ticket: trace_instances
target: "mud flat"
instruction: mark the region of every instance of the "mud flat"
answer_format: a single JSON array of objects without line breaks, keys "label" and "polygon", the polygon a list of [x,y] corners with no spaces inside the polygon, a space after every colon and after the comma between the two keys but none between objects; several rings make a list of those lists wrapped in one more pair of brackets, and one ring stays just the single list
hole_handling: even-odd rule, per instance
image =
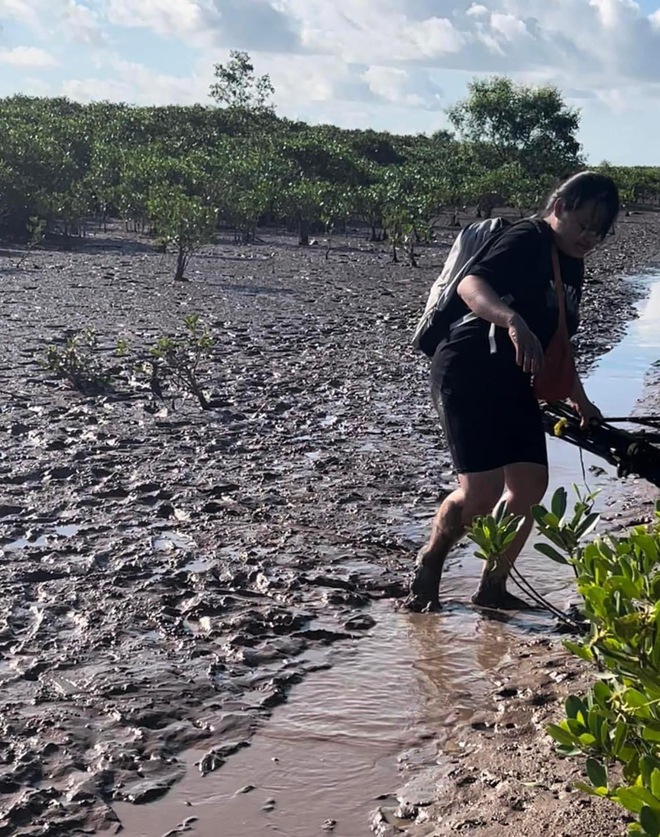
[{"label": "mud flat", "polygon": [[[176,793],[194,751],[204,774],[238,762],[292,689],[312,677],[323,684],[345,649],[359,648],[379,619],[387,633],[393,617],[393,600],[402,595],[414,553],[435,505],[452,478],[430,406],[425,363],[408,347],[410,333],[451,239],[422,252],[419,270],[391,263],[388,248],[369,244],[358,234],[336,241],[326,261],[322,246],[301,251],[287,237],[264,234],[261,244],[243,247],[226,240],[204,250],[191,265],[188,283],[174,283],[172,258],[118,232],[90,237],[78,251],[35,251],[17,271],[11,246],[0,254],[5,335],[0,351],[1,473],[0,739],[0,835],[76,834],[118,829],[124,805],[143,806]],[[117,361],[114,393],[88,399],[47,378],[40,364],[47,345],[80,328],[93,327],[108,358],[120,337],[140,352],[195,311],[219,337],[209,382],[215,409],[203,413],[191,402],[160,402]],[[581,347],[585,363],[609,349],[623,332],[644,289],[619,278],[649,264],[656,252],[660,222],[651,214],[626,218],[591,263]],[[537,643],[552,640],[532,636],[529,664],[543,666]],[[417,745],[414,724],[396,747]],[[355,819],[356,834],[368,833],[368,822]],[[147,825],[155,808],[140,807]]]}]

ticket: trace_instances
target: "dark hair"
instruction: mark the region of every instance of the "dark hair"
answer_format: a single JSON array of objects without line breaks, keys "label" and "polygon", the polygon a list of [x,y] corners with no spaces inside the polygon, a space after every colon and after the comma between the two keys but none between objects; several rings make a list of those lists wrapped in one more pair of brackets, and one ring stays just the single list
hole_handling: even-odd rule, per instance
[{"label": "dark hair", "polygon": [[618,189],[613,180],[608,176],[592,171],[582,171],[572,176],[561,184],[549,197],[545,209],[545,215],[551,212],[557,200],[561,200],[564,208],[568,211],[576,210],[591,202],[597,204],[600,211],[599,231],[604,238],[612,226],[620,210],[620,203]]}]

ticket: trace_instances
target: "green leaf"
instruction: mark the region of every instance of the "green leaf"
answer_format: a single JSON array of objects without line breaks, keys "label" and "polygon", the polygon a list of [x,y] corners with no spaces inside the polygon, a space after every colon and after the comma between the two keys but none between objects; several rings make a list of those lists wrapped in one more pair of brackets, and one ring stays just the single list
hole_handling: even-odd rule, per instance
[{"label": "green leaf", "polygon": [[644,802],[635,791],[633,788],[619,788],[612,797],[627,810],[635,814],[639,814],[644,806]]},{"label": "green leaf", "polygon": [[505,537],[502,542],[502,546],[503,552],[506,547],[511,545],[517,536],[518,532],[514,531]]},{"label": "green leaf", "polygon": [[600,521],[600,515],[597,513],[590,513],[579,525],[576,530],[576,534],[578,538],[584,538],[594,530]]},{"label": "green leaf", "polygon": [[586,721],[586,709],[581,699],[573,695],[569,695],[565,702],[565,708],[568,719],[575,719],[580,721],[584,726]]},{"label": "green leaf", "polygon": [[640,823],[649,837],[660,837],[660,815],[649,806],[644,804],[639,814]]},{"label": "green leaf", "polygon": [[648,709],[649,700],[647,696],[638,690],[629,687],[624,694],[624,698],[627,704],[634,708],[639,708]]},{"label": "green leaf", "polygon": [[575,747],[575,737],[567,730],[562,727],[555,724],[549,724],[546,728],[547,733],[557,742],[567,747]]},{"label": "green leaf", "polygon": [[534,548],[539,552],[549,558],[553,561],[560,564],[568,564],[567,559],[551,546],[542,542],[534,545]]},{"label": "green leaf", "polygon": [[[660,800],[656,799],[649,790],[639,785],[636,785],[625,788],[621,788],[617,790],[614,796],[623,806],[635,813],[639,813],[643,805],[647,805],[660,813]],[[622,793],[625,800],[622,800]],[[638,808],[631,807],[636,805]]]},{"label": "green leaf", "polygon": [[532,507],[532,515],[536,523],[540,526],[544,526],[546,518],[549,512],[544,506],[540,505],[536,505]]},{"label": "green leaf", "polygon": [[657,767],[653,769],[651,774],[651,778],[650,782],[651,790],[654,796],[660,799],[660,771]]},{"label": "green leaf", "polygon": [[653,728],[648,726],[645,726],[642,732],[642,737],[644,741],[652,742],[656,743],[660,742],[660,729]]},{"label": "green leaf", "polygon": [[567,506],[567,492],[563,487],[559,487],[553,494],[551,502],[551,508],[554,515],[560,519],[564,516]]},{"label": "green leaf", "polygon": [[610,725],[607,720],[602,719],[602,725],[600,729],[600,740],[599,742],[601,750],[605,753],[608,753],[610,749]]},{"label": "green leaf", "polygon": [[602,708],[607,709],[612,695],[610,687],[602,680],[598,680],[594,684],[593,691],[594,696],[597,702]]},{"label": "green leaf", "polygon": [[589,648],[569,640],[565,640],[563,643],[567,650],[584,660],[589,662],[593,662],[593,654]]},{"label": "green leaf", "polygon": [[597,789],[583,782],[579,781],[575,781],[574,786],[576,789],[593,796],[596,795],[596,791]]},{"label": "green leaf", "polygon": [[608,782],[607,770],[600,762],[592,758],[588,758],[586,764],[586,771],[589,779],[595,788],[607,788]]}]

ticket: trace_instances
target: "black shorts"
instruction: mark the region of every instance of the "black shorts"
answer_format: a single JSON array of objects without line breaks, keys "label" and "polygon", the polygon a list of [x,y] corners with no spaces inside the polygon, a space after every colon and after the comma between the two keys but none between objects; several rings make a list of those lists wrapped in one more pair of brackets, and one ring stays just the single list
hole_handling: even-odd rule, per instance
[{"label": "black shorts", "polygon": [[456,471],[464,474],[488,471],[516,463],[534,463],[548,467],[546,438],[539,405],[533,393],[529,378],[509,358],[492,355],[476,369],[453,358],[447,363],[438,352],[432,364],[432,393]]}]

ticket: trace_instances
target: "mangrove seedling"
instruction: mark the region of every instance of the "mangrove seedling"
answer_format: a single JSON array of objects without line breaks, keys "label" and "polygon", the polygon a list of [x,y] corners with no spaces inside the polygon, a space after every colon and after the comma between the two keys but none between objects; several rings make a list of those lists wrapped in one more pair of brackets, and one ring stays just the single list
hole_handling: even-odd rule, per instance
[{"label": "mangrove seedling", "polygon": [[201,328],[198,314],[191,314],[184,318],[184,331],[182,335],[161,337],[151,349],[148,363],[150,376],[150,388],[157,397],[163,398],[164,387],[171,381],[184,392],[193,395],[204,410],[210,409],[210,404],[204,391],[200,376],[205,364],[210,360],[216,341],[207,327]]}]

